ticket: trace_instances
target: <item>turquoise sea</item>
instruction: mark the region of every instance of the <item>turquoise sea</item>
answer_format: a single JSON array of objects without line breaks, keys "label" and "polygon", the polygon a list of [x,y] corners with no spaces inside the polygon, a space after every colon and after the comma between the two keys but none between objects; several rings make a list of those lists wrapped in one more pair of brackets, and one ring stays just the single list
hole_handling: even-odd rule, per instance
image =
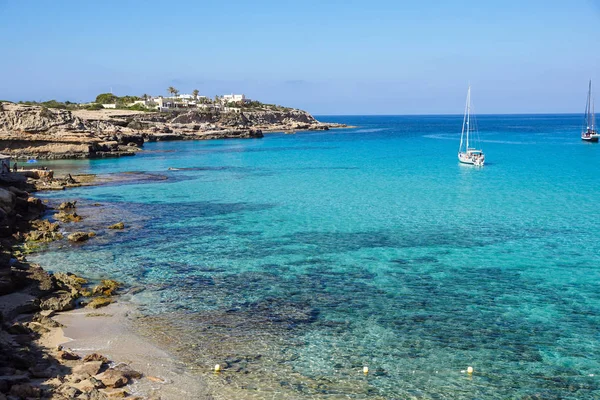
[{"label": "turquoise sea", "polygon": [[[216,388],[215,398],[367,399],[600,399],[600,145],[580,142],[581,115],[496,115],[477,118],[487,164],[482,168],[458,164],[457,154],[462,116],[327,116],[319,120],[356,125],[354,129],[265,135],[264,139],[148,143],[143,154],[128,158],[54,163],[58,167],[99,174],[133,171],[149,171],[168,179],[84,188],[42,195],[52,201],[78,198],[83,205],[100,202],[94,213],[113,223],[123,219],[129,228],[120,233],[98,228],[98,236],[82,246],[56,245],[32,258],[51,269],[76,272],[96,278],[111,277],[145,289],[130,298],[141,310],[140,330],[159,341]],[[208,371],[217,362],[226,367],[219,376]],[[464,372],[470,365],[476,370],[472,376]]]}]

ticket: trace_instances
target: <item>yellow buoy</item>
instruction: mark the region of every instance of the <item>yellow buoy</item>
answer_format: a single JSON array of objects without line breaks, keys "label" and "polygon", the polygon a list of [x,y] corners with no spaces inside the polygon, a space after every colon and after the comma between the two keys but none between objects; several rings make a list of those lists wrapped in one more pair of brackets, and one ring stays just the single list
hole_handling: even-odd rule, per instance
[{"label": "yellow buoy", "polygon": [[473,367],[469,366],[467,369],[467,373],[470,374],[472,374],[474,371]]},{"label": "yellow buoy", "polygon": [[221,371],[221,366],[218,364],[216,364],[214,368],[214,371],[218,373],[219,372]]},{"label": "yellow buoy", "polygon": [[368,366],[364,366],[363,368],[363,372],[366,376],[369,372],[369,370]]}]

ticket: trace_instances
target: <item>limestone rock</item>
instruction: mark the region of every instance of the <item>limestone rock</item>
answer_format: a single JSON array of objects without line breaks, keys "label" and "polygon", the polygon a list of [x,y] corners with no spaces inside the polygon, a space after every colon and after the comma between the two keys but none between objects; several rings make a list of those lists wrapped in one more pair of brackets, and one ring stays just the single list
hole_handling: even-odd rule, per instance
[{"label": "limestone rock", "polygon": [[57,222],[53,223],[48,220],[36,220],[31,223],[34,228],[39,231],[48,232],[58,232],[60,227],[58,223]]},{"label": "limestone rock", "polygon": [[113,300],[109,298],[105,297],[99,297],[92,299],[87,305],[87,307],[94,309],[95,309],[107,306],[113,302]]},{"label": "limestone rock", "polygon": [[104,390],[104,394],[106,395],[108,399],[114,399],[125,398],[129,396],[129,393],[124,389],[117,389],[113,390]]},{"label": "limestone rock", "polygon": [[76,206],[77,201],[76,200],[74,201],[67,201],[60,204],[58,208],[60,210],[74,209]]},{"label": "limestone rock", "polygon": [[68,385],[63,385],[56,391],[61,394],[67,399],[75,399],[78,395],[82,393],[83,392],[75,387]]},{"label": "limestone rock", "polygon": [[74,353],[70,352],[66,350],[60,350],[57,355],[59,359],[66,360],[77,360],[81,358],[80,356]]},{"label": "limestone rock", "polygon": [[106,296],[110,296],[114,294],[120,286],[119,282],[112,280],[108,279],[106,280],[102,280],[101,283],[93,288],[92,293],[95,295],[102,294]]},{"label": "limestone rock", "polygon": [[73,369],[73,374],[86,375],[93,376],[99,373],[104,363],[101,361],[90,361],[88,362],[84,362],[83,364],[75,366]]},{"label": "limestone rock", "polygon": [[143,374],[131,368],[128,364],[122,363],[121,363],[112,368],[121,372],[129,379],[139,379],[143,377]]},{"label": "limestone rock", "polygon": [[107,363],[109,362],[108,358],[98,353],[92,353],[87,355],[83,358],[84,363],[85,362],[96,361],[100,361],[103,363]]},{"label": "limestone rock", "polygon": [[54,215],[54,218],[58,219],[59,221],[68,223],[69,222],[79,222],[83,220],[83,217],[74,212],[73,213],[69,213],[64,211],[60,211],[60,212]]},{"label": "limestone rock", "polygon": [[65,291],[58,291],[53,294],[41,300],[40,307],[42,310],[46,310],[65,311],[73,309],[75,305],[75,302],[72,294]]},{"label": "limestone rock", "polygon": [[55,273],[54,276],[56,280],[60,287],[64,288],[73,289],[81,289],[82,285],[88,284],[87,280],[74,274],[70,273]]},{"label": "limestone rock", "polygon": [[116,370],[111,368],[96,376],[98,380],[102,381],[102,383],[108,387],[113,388],[119,388],[127,384],[129,380],[122,372]]},{"label": "limestone rock", "polygon": [[75,232],[73,233],[68,235],[68,239],[71,241],[76,242],[81,242],[89,240],[91,236],[92,237],[96,235],[90,235],[90,233],[84,232]]},{"label": "limestone rock", "polygon": [[11,213],[14,209],[17,201],[17,196],[10,191],[0,187],[0,208],[7,214]]},{"label": "limestone rock", "polygon": [[119,222],[109,226],[108,229],[116,229],[121,230],[125,228],[124,224],[123,222]]},{"label": "limestone rock", "polygon": [[16,397],[21,398],[41,398],[42,392],[40,388],[32,385],[28,383],[24,383],[22,384],[16,384],[11,387],[9,394]]}]

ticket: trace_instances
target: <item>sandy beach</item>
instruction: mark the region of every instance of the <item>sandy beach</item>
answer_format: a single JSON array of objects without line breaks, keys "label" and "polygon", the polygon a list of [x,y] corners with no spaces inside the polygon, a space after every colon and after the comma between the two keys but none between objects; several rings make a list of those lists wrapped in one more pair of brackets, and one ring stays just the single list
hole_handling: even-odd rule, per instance
[{"label": "sandy beach", "polygon": [[49,349],[62,345],[78,354],[84,355],[98,353],[105,355],[117,364],[125,363],[135,370],[142,373],[143,377],[135,381],[127,387],[132,396],[142,396],[152,399],[174,400],[181,399],[208,399],[212,398],[199,376],[190,374],[185,365],[179,363],[170,355],[136,333],[128,321],[135,312],[134,307],[118,302],[98,310],[78,309],[58,314],[53,319],[65,326],[56,328],[40,339],[40,344]]}]

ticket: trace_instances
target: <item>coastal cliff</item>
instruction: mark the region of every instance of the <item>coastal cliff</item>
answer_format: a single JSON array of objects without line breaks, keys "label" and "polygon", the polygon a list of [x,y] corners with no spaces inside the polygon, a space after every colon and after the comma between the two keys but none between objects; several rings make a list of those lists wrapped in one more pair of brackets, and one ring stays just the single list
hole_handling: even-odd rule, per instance
[{"label": "coastal cliff", "polygon": [[147,141],[216,139],[229,138],[261,138],[265,132],[308,130],[324,130],[346,126],[339,124],[327,124],[319,122],[311,115],[305,111],[293,109],[266,111],[223,112],[219,111],[179,110],[171,112],[147,112],[124,110],[77,110],[73,111],[36,106],[7,103],[0,103],[0,151],[20,159],[34,156],[41,159],[91,158],[127,156],[135,154]]}]

